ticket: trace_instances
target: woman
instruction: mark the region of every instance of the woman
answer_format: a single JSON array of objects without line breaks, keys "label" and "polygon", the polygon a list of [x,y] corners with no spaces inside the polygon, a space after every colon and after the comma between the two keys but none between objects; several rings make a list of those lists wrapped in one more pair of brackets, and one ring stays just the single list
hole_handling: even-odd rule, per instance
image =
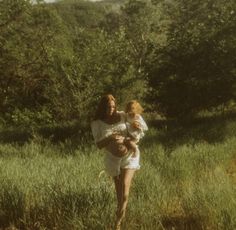
[{"label": "woman", "polygon": [[132,157],[132,153],[130,153],[124,145],[124,137],[127,132],[125,121],[125,112],[117,112],[115,98],[109,94],[102,97],[97,109],[95,116],[95,120],[91,123],[92,133],[98,148],[103,148],[106,150],[105,161],[105,168],[108,174],[113,177],[114,181],[118,204],[117,203],[116,222],[116,229],[120,229],[121,222],[125,215],[126,208],[128,201],[129,192],[133,176],[136,170],[140,168],[139,161],[139,151],[136,157]]}]

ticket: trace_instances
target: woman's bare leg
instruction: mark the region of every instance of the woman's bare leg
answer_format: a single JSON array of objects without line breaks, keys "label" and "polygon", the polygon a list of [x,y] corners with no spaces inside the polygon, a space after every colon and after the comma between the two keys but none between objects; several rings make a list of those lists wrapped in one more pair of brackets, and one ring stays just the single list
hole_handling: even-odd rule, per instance
[{"label": "woman's bare leg", "polygon": [[135,170],[136,169],[122,169],[121,172],[120,177],[120,181],[119,185],[120,187],[118,189],[120,193],[121,190],[121,195],[120,202],[118,206],[119,206],[117,218],[117,225],[120,225],[123,218],[124,218],[127,205],[128,201],[129,193],[133,176],[134,176]]},{"label": "woman's bare leg", "polygon": [[122,198],[122,187],[120,175],[118,176],[117,176],[113,178],[115,185],[116,194],[117,200],[117,210],[119,210],[121,206]]},{"label": "woman's bare leg", "polygon": [[120,211],[122,203],[122,190],[121,175],[120,175],[118,176],[117,176],[113,178],[114,180],[116,193],[117,199],[117,204],[116,217],[115,230],[119,230],[120,228],[121,221],[119,221]]}]

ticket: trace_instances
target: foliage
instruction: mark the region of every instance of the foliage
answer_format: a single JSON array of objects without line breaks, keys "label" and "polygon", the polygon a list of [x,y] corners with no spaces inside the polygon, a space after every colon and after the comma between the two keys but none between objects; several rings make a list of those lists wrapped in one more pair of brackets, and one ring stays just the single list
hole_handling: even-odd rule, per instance
[{"label": "foliage", "polygon": [[235,10],[236,6],[234,1],[185,1],[180,0],[163,3],[164,20],[168,22],[166,28],[167,40],[165,45],[157,48],[154,55],[153,54],[147,67],[147,72],[149,69],[150,86],[153,87],[149,96],[152,102],[157,101],[160,110],[170,116],[186,117],[186,115],[194,115],[197,111],[214,107],[219,105],[228,103],[231,99],[235,99],[234,95],[234,88],[236,77],[234,72],[235,66],[235,55],[236,51],[235,34],[236,17]]},{"label": "foliage", "polygon": [[34,4],[27,0],[18,1],[0,1],[0,101],[1,123],[8,123],[17,124],[15,117],[21,118],[19,123],[37,124],[39,115],[41,121],[47,123],[64,122],[70,120],[76,120],[87,123],[91,118],[100,96],[105,93],[113,93],[121,106],[128,100],[133,99],[141,100],[147,110],[161,113],[167,117],[184,119],[189,116],[195,116],[199,111],[206,110],[227,106],[234,103],[235,99],[236,76],[235,63],[236,51],[235,30],[235,1],[217,1],[209,0],[189,1],[179,0],[169,1],[143,0],[88,2],[76,0],[66,0],[48,4],[38,1]]},{"label": "foliage", "polygon": [[[1,48],[0,70],[1,82],[1,109],[4,114],[12,113],[16,108],[20,110],[26,108],[37,111],[38,109],[40,111],[42,106],[49,104],[50,106],[52,98],[49,97],[48,90],[55,93],[56,88],[54,83],[60,81],[60,78],[56,75],[61,73],[59,67],[66,64],[68,58],[66,55],[70,56],[66,42],[62,38],[60,30],[64,29],[60,22],[60,20],[54,12],[49,10],[43,5],[31,5],[29,2],[23,1],[27,5],[22,8],[21,17],[16,20],[18,21],[12,20],[7,24],[2,27],[1,39],[2,43]],[[8,4],[5,1],[0,4],[6,3],[2,8],[13,10],[16,6]]]}]

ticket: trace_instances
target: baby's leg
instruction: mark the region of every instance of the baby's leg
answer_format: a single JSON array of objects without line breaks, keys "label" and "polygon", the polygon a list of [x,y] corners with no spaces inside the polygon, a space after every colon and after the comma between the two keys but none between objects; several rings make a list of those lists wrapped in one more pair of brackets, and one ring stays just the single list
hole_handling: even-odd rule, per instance
[{"label": "baby's leg", "polygon": [[128,152],[129,151],[126,145],[124,144],[120,144],[118,148],[118,153],[120,156],[121,157],[125,156]]},{"label": "baby's leg", "polygon": [[136,143],[134,142],[133,141],[134,145],[133,143],[132,148],[133,154],[132,152],[132,157],[137,157],[138,153],[137,148],[138,148]]},{"label": "baby's leg", "polygon": [[137,146],[135,142],[131,140],[127,140],[125,143],[127,147],[127,148],[131,153],[132,151],[132,157],[136,157],[137,155]]}]

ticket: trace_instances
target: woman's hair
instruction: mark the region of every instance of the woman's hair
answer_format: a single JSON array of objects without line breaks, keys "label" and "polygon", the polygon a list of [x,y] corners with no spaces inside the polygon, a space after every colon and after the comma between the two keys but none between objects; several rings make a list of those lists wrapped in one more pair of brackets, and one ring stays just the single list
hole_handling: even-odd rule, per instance
[{"label": "woman's hair", "polygon": [[125,111],[127,113],[142,114],[142,113],[144,110],[140,104],[137,100],[132,100],[128,102],[126,106]]},{"label": "woman's hair", "polygon": [[[112,94],[108,94],[106,95],[105,95],[101,98],[96,111],[95,116],[95,120],[100,119],[98,120],[103,120],[105,118],[108,104],[110,103],[108,102],[114,101],[116,104],[116,101]],[[116,107],[115,105],[115,109],[114,113],[116,113]]]}]

